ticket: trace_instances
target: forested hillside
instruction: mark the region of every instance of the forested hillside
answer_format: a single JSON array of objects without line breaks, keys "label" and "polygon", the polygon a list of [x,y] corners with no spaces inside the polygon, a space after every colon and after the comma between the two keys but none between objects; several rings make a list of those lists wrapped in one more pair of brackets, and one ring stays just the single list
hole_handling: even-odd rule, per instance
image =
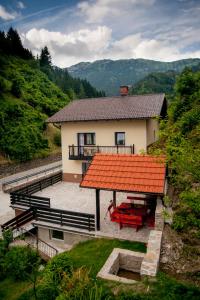
[{"label": "forested hillside", "polygon": [[160,72],[156,73],[152,73],[148,75],[143,79],[142,79],[133,86],[130,90],[130,94],[140,94],[159,93],[164,93],[168,95],[174,93],[174,85],[176,80],[176,76],[179,74],[174,71],[169,71],[164,73]]},{"label": "forested hillside", "polygon": [[[154,147],[153,153],[163,153],[167,156],[168,172],[168,196],[164,198],[165,207],[172,207],[173,211],[173,219],[172,228],[178,233],[175,237],[169,230],[164,232],[165,245],[163,245],[163,253],[166,253],[164,259],[164,270],[168,272],[175,273],[182,278],[192,280],[199,285],[199,277],[200,263],[199,259],[200,231],[200,160],[200,71],[195,72],[187,67],[176,80],[174,95],[170,102],[168,110],[168,119],[161,122],[160,131],[160,139]],[[170,218],[166,213],[165,217]]]},{"label": "forested hillside", "polygon": [[174,100],[170,106],[168,112],[169,119],[162,132],[163,137],[166,143],[166,151],[168,158],[170,173],[170,183],[178,190],[179,196],[179,202],[175,204],[176,214],[174,220],[174,228],[181,231],[190,232],[190,237],[194,236],[200,238],[200,221],[199,217],[200,213],[200,188],[199,184],[200,180],[200,72],[193,72],[189,69],[186,69],[177,80],[175,87],[175,96]]},{"label": "forested hillside", "polygon": [[[105,94],[98,91],[90,85],[86,80],[74,79],[67,72],[53,67],[51,63],[51,57],[46,47],[43,49],[39,58],[35,59],[30,51],[24,48],[17,32],[11,28],[7,34],[0,32],[0,154],[9,158],[22,161],[30,159],[37,156],[46,155],[52,150],[49,141],[47,126],[45,122],[48,116],[53,114],[75,98],[92,97],[98,97]],[[55,140],[59,133],[58,129],[53,129],[53,135],[55,135]],[[59,138],[57,139],[59,145]]]},{"label": "forested hillside", "polygon": [[90,63],[89,62],[85,62],[77,64],[68,68],[69,73],[74,77],[77,77],[86,79],[94,86],[98,89],[106,91],[106,95],[117,95],[119,92],[119,86],[124,84],[134,86],[139,81],[151,73],[174,71],[179,74],[187,66],[195,66],[200,63],[200,59],[188,59],[171,62],[165,62],[142,59],[128,59],[124,60],[101,60]]}]

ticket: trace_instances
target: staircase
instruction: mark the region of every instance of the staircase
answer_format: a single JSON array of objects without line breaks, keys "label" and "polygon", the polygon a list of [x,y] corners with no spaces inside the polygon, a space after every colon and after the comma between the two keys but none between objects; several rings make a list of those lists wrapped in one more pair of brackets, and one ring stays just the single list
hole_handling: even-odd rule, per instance
[{"label": "staircase", "polygon": [[12,219],[2,225],[1,226],[3,231],[7,229],[11,229],[13,232],[15,229],[19,229],[22,226],[26,224],[35,219],[36,213],[36,211],[34,207],[31,207],[19,215]]},{"label": "staircase", "polygon": [[24,234],[24,239],[23,237],[24,244],[28,245],[37,250],[42,258],[46,261],[58,254],[58,250],[44,241],[40,239],[29,231],[34,227],[31,223],[32,220],[35,219],[36,213],[35,208],[32,207],[21,214],[2,225],[2,229],[3,231],[8,229],[12,229],[13,235],[14,240],[11,246],[14,245],[22,245],[22,241],[16,239]]},{"label": "staircase", "polygon": [[[23,244],[28,245],[39,252],[40,256],[46,261],[47,261],[53,257],[58,254],[58,250],[49,244],[39,238],[35,235],[28,231],[27,231],[23,227],[18,229],[19,234],[18,237],[24,235],[23,240]],[[22,245],[22,241],[15,238],[12,244],[13,246]]]}]

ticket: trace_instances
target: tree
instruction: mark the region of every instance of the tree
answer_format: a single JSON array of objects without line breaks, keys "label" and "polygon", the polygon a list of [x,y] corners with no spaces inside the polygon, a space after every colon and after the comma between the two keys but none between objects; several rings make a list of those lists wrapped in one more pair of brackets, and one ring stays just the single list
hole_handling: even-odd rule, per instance
[{"label": "tree", "polygon": [[8,30],[7,37],[7,54],[10,54],[18,56],[25,59],[32,59],[33,57],[32,53],[28,49],[24,48],[22,44],[21,39],[17,31],[18,30],[14,30],[12,27]]},{"label": "tree", "polygon": [[40,66],[43,67],[50,67],[52,63],[51,60],[51,56],[49,51],[46,45],[41,51],[40,58]]}]

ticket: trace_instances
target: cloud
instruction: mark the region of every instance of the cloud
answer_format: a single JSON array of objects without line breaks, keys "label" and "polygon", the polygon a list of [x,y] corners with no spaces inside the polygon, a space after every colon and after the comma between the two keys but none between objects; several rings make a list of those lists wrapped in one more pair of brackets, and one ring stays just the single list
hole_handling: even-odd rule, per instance
[{"label": "cloud", "polygon": [[39,29],[34,28],[30,30],[25,34],[22,35],[22,39],[25,46],[31,48],[35,55],[39,53],[42,47],[47,45],[52,55],[53,63],[59,66],[64,67],[76,63],[81,60],[92,60],[97,59],[102,56],[104,51],[106,50],[109,45],[109,42],[111,38],[111,29],[104,26],[99,26],[94,29],[83,29],[66,34],[58,32],[49,31],[45,29]]},{"label": "cloud", "polygon": [[78,8],[80,15],[84,16],[86,18],[86,22],[89,23],[99,23],[103,21],[105,17],[109,17],[110,18],[122,15],[125,13],[129,13],[130,11],[136,7],[146,6],[150,6],[154,4],[155,0],[122,0],[124,1],[118,0],[98,0],[94,1],[83,1],[78,4]]},{"label": "cloud", "polygon": [[9,13],[6,9],[6,8],[1,5],[0,6],[0,18],[7,21],[8,20],[12,20],[16,18],[17,14],[15,12],[13,13]]},{"label": "cloud", "polygon": [[24,9],[25,7],[24,3],[20,1],[18,1],[17,6],[19,9]]},{"label": "cloud", "polygon": [[200,51],[188,51],[184,53],[175,45],[171,44],[167,41],[145,38],[140,33],[136,34],[128,35],[125,37],[117,40],[113,40],[112,31],[109,27],[103,26],[98,26],[92,29],[83,29],[66,34],[59,32],[49,31],[45,29],[39,29],[34,28],[30,30],[25,34],[22,35],[22,39],[25,46],[31,49],[35,55],[40,53],[42,47],[47,45],[52,56],[53,63],[58,66],[65,67],[75,64],[81,61],[92,61],[102,59],[111,59],[115,60],[118,59],[141,58],[165,61],[170,61],[192,57],[200,57]]}]

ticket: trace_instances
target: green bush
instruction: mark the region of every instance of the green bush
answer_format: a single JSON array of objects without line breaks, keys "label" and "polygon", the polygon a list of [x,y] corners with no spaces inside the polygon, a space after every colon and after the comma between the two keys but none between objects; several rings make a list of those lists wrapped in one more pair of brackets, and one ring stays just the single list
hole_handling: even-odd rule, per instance
[{"label": "green bush", "polygon": [[12,82],[6,79],[1,76],[0,77],[0,92],[7,92],[11,91],[12,86]]},{"label": "green bush", "polygon": [[5,269],[4,265],[5,257],[7,250],[7,246],[5,240],[1,240],[0,238],[0,280],[4,279],[5,275]]},{"label": "green bush", "polygon": [[6,229],[8,230],[4,230],[3,233],[3,238],[6,246],[8,249],[9,244],[13,241],[13,233],[11,229]]},{"label": "green bush", "polygon": [[4,270],[5,268],[7,274],[17,280],[27,280],[27,278],[32,272],[34,265],[38,262],[39,258],[37,252],[31,249],[30,247],[14,246],[6,253],[4,263]]},{"label": "green bush", "polygon": [[68,254],[67,252],[64,252],[58,255],[53,258],[48,262],[44,271],[44,277],[47,282],[50,282],[56,285],[60,284],[61,281],[65,273],[71,275],[72,273],[73,268],[72,267],[72,261],[69,259]]}]

